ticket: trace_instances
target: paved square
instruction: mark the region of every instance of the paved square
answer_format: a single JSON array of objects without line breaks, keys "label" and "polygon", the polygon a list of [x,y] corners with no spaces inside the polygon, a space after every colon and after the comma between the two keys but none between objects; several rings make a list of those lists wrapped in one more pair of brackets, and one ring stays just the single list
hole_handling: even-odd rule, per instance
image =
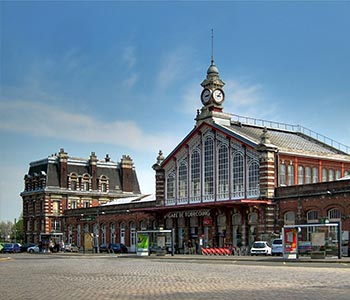
[{"label": "paved square", "polygon": [[41,300],[56,299],[99,299],[103,300],[114,299],[186,299],[190,300],[199,299],[238,299],[242,300],[269,299],[301,300],[310,299],[327,299],[348,300],[350,296],[350,269],[332,267],[322,268],[295,266],[250,264],[244,265],[236,263],[234,259],[229,259],[224,262],[219,262],[203,260],[189,260],[134,258],[119,258],[115,256],[106,256],[102,257],[86,256],[30,255],[11,255],[12,260],[0,260],[0,294],[2,299],[37,299]]}]

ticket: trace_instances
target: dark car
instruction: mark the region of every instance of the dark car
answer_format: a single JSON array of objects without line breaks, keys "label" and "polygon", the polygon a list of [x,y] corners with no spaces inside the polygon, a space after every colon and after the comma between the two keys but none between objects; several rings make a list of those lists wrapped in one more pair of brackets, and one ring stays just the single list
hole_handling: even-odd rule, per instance
[{"label": "dark car", "polygon": [[99,248],[100,252],[115,253],[126,253],[128,252],[128,248],[123,244],[119,243],[114,243],[110,244],[101,244]]},{"label": "dark car", "polygon": [[21,253],[22,252],[27,252],[27,249],[36,245],[35,243],[27,243],[20,246]]},{"label": "dark car", "polygon": [[21,245],[18,243],[9,243],[5,244],[2,250],[2,253],[20,253],[21,251],[21,247],[20,249]]}]

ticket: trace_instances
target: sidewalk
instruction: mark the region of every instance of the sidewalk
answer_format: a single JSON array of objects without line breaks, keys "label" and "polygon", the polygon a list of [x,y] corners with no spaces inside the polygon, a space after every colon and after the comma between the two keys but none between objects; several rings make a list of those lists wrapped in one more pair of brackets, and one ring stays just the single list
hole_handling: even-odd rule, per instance
[{"label": "sidewalk", "polygon": [[185,260],[220,261],[245,261],[268,262],[291,262],[326,263],[350,263],[350,257],[343,257],[340,259],[337,257],[328,257],[324,259],[313,259],[309,257],[300,257],[297,259],[286,259],[280,256],[238,256],[230,255],[226,256],[206,255],[193,255],[175,254],[173,257],[170,253],[162,256],[153,255],[147,256],[139,256],[133,253],[128,254],[116,254],[120,258],[159,259],[181,260]]}]

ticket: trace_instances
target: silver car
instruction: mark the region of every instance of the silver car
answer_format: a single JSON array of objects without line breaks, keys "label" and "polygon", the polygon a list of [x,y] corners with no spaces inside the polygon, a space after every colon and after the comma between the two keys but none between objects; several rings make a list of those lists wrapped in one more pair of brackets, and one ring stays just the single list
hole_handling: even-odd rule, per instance
[{"label": "silver car", "polygon": [[272,255],[283,255],[283,243],[282,239],[274,239],[272,242],[272,249],[271,251]]}]

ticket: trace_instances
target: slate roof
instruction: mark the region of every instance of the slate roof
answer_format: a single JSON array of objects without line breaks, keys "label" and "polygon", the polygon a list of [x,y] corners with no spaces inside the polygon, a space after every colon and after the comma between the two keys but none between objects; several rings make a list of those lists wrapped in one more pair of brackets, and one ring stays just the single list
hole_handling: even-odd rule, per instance
[{"label": "slate roof", "polygon": [[[270,143],[278,148],[280,152],[291,153],[299,153],[305,155],[327,156],[331,158],[350,160],[350,155],[315,139],[307,135],[300,132],[273,128],[267,128],[267,132],[270,138]],[[256,145],[260,144],[262,134],[265,127],[256,125],[247,124],[239,122],[231,122],[231,126],[222,126],[230,131],[251,141]]]},{"label": "slate roof", "polygon": [[[49,187],[60,187],[60,180],[59,159],[55,154],[45,159],[40,160],[31,162],[27,175],[34,176],[43,172],[46,174],[46,185]],[[113,161],[107,162],[99,160],[97,163],[97,177],[104,175],[108,177],[109,181],[110,191],[122,191],[120,163],[112,162]],[[67,174],[73,173],[73,172],[80,176],[86,173],[90,175],[89,159],[77,158],[69,158],[67,162]],[[140,189],[137,177],[136,171],[133,170],[133,194],[141,194]]]}]

